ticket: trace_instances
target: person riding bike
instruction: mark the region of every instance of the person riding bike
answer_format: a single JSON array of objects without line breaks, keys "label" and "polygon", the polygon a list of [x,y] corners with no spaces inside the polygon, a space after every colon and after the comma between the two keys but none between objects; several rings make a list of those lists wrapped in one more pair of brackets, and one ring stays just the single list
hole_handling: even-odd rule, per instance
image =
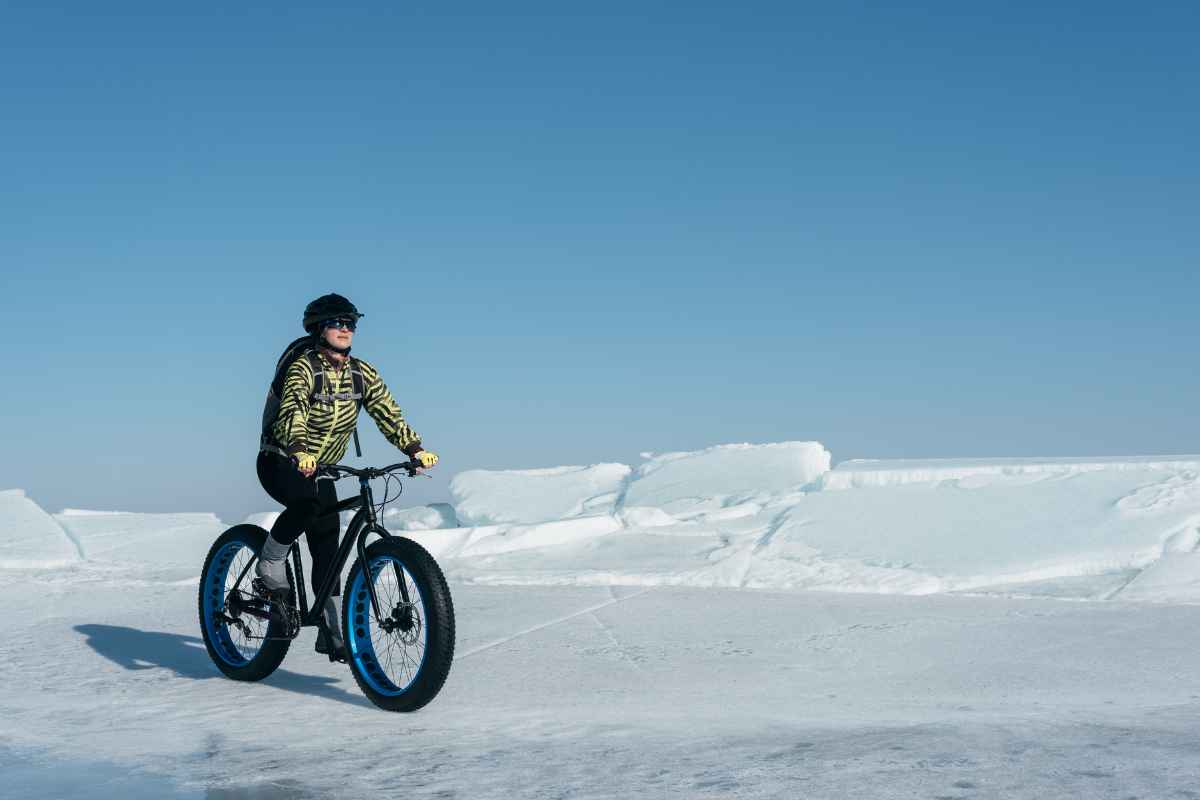
[{"label": "person riding bike", "polygon": [[[315,477],[318,465],[339,462],[356,428],[359,406],[365,408],[387,440],[427,469],[438,462],[437,454],[423,449],[420,438],[404,420],[402,412],[376,370],[362,359],[350,356],[351,344],[361,314],[349,300],[335,293],[314,299],[303,312],[303,327],[311,337],[311,346],[287,368],[277,416],[261,446],[256,465],[258,477],[267,494],[286,507],[275,522],[258,558],[256,573],[269,593],[289,592],[285,558],[291,545],[307,530],[314,592],[318,591],[338,552],[339,518],[332,510],[338,502],[334,481]],[[347,658],[340,633],[341,580],[337,580],[323,610],[315,650],[341,662]],[[321,389],[316,391],[317,375],[314,366],[321,372]]]}]

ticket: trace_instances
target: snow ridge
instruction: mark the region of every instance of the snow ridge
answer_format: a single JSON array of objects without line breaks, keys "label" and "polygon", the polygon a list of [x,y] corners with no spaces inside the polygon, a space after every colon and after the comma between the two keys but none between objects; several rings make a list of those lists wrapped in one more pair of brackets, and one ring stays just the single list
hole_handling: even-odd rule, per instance
[{"label": "snow ridge", "polygon": [[1157,456],[1115,458],[963,459],[879,460],[856,459],[840,462],[835,469],[824,474],[821,479],[821,489],[828,490],[875,487],[987,477],[1043,476],[1068,476],[1097,471],[1142,471],[1195,472],[1200,469],[1200,456],[1181,456],[1166,458]]},{"label": "snow ridge", "polygon": [[[1123,601],[1200,602],[1200,457],[1017,459],[938,459],[914,461],[848,461],[831,468],[830,453],[818,442],[720,445],[697,451],[650,454],[637,466],[611,463],[495,472],[475,470],[458,474],[451,483],[453,503],[387,511],[384,524],[425,545],[456,580],[487,584],[611,586],[685,586],[912,594],[955,592]],[[79,562],[153,565],[162,580],[194,580],[205,553],[224,525],[212,514],[137,514],[75,510],[49,516],[18,490],[0,493],[0,566]],[[267,527],[274,515],[262,513],[251,520]]]},{"label": "snow ridge", "polygon": [[0,566],[8,568],[38,568],[67,564],[84,558],[83,550],[78,541],[73,537],[50,515],[43,510],[20,489],[0,490]]}]

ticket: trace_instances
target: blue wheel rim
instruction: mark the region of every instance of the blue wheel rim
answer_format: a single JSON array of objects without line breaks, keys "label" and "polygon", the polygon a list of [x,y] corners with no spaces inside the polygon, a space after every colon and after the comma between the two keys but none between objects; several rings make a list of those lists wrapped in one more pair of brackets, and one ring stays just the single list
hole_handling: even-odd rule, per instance
[{"label": "blue wheel rim", "polygon": [[225,663],[234,667],[245,667],[257,653],[257,646],[252,648],[236,643],[226,623],[218,621],[216,615],[225,609],[226,595],[245,562],[238,558],[242,550],[247,551],[247,556],[253,556],[254,552],[247,543],[234,541],[227,544],[214,555],[204,581],[203,606],[205,630],[216,654]]},{"label": "blue wheel rim", "polygon": [[408,690],[421,674],[428,643],[427,617],[423,596],[403,562],[391,555],[382,555],[371,560],[367,571],[375,584],[383,615],[389,615],[404,603],[396,577],[397,570],[407,589],[413,623],[411,630],[388,633],[379,627],[372,610],[366,572],[358,571],[348,594],[350,622],[347,639],[350,656],[357,672],[375,692],[387,696],[399,696]]}]

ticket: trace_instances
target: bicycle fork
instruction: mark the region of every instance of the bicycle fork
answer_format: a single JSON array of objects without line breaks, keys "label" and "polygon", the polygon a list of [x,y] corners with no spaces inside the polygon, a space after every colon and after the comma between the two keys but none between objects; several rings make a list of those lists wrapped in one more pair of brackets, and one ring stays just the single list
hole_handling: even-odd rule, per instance
[{"label": "bicycle fork", "polygon": [[392,560],[392,566],[403,602],[403,612],[399,619],[394,618],[396,613],[390,610],[385,616],[378,597],[371,568],[366,553],[366,535],[373,531],[385,539],[391,538],[387,531],[378,525],[373,502],[373,494],[367,478],[360,478],[360,484],[367,512],[367,524],[356,540],[359,560],[363,567],[374,616],[381,629],[390,632],[397,627],[407,632],[412,626],[411,600],[401,566]]}]

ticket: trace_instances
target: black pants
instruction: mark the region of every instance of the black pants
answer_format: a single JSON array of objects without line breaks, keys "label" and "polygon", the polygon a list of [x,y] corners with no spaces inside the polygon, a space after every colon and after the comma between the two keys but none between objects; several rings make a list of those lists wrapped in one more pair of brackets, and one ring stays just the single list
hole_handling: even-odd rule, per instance
[{"label": "black pants", "polygon": [[[261,484],[270,496],[286,507],[272,527],[271,536],[280,544],[292,544],[302,533],[307,532],[307,542],[312,561],[312,587],[315,595],[335,559],[338,544],[339,516],[331,511],[338,501],[333,480],[305,477],[297,468],[294,461],[274,453],[260,452],[257,461],[257,473]],[[333,584],[332,594],[341,595],[340,577]]]}]

